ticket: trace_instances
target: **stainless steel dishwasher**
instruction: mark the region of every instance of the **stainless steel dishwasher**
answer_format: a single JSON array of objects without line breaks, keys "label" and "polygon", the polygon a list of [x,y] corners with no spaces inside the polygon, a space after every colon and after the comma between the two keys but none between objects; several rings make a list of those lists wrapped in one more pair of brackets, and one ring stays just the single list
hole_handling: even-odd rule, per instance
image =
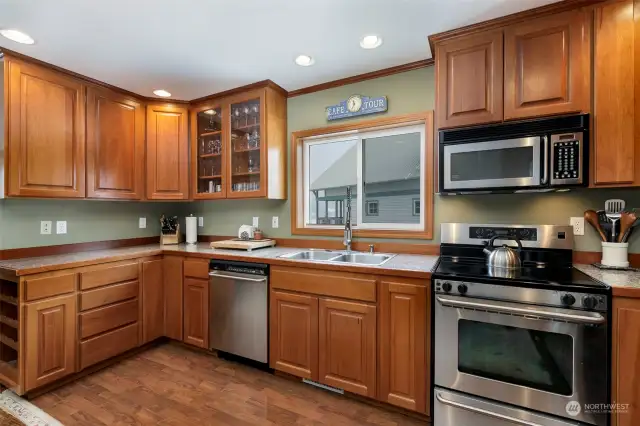
[{"label": "stainless steel dishwasher", "polygon": [[268,265],[230,261],[210,260],[210,348],[239,356],[266,364],[268,359]]}]

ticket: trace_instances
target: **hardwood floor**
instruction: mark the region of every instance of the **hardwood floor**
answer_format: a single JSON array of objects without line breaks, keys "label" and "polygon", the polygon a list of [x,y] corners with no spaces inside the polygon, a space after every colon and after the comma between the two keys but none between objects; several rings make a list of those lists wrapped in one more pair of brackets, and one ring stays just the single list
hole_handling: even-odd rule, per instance
[{"label": "hardwood floor", "polygon": [[189,425],[243,426],[248,425],[367,425],[394,426],[427,425],[425,422],[322,390],[174,344],[165,344],[154,348],[36,398],[31,402],[67,426],[134,425],[156,425],[160,426]]}]

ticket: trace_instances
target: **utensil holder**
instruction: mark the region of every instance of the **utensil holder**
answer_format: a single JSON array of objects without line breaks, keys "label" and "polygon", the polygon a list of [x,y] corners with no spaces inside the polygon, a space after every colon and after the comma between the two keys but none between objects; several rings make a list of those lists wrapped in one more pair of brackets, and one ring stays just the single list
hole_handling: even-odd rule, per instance
[{"label": "utensil holder", "polygon": [[620,267],[625,268],[629,266],[628,257],[628,243],[620,243],[602,242],[602,257],[601,264],[607,266]]}]

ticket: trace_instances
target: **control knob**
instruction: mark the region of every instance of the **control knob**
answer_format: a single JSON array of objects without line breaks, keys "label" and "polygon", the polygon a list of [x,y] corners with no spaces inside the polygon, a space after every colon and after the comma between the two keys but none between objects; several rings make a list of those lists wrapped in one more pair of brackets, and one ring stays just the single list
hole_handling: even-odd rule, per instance
[{"label": "control knob", "polygon": [[561,296],[561,303],[565,306],[570,306],[574,304],[576,300],[574,296],[570,294],[565,294]]},{"label": "control knob", "polygon": [[592,296],[584,296],[582,300],[582,304],[584,308],[589,309],[593,309],[598,305],[598,301],[596,297]]},{"label": "control knob", "polygon": [[449,282],[444,282],[442,286],[442,289],[446,292],[448,293],[449,292],[452,290],[452,284]]},{"label": "control knob", "polygon": [[468,289],[466,284],[459,284],[457,288],[458,292],[463,295],[466,294]]}]

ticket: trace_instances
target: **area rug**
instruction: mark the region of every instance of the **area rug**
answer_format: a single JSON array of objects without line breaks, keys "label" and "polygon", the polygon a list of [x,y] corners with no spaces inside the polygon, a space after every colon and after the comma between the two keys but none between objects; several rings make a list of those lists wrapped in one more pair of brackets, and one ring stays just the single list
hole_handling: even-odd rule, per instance
[{"label": "area rug", "polygon": [[9,390],[5,390],[0,395],[0,425],[5,426],[21,426],[25,425],[32,426],[63,426],[62,424],[34,405]]}]

